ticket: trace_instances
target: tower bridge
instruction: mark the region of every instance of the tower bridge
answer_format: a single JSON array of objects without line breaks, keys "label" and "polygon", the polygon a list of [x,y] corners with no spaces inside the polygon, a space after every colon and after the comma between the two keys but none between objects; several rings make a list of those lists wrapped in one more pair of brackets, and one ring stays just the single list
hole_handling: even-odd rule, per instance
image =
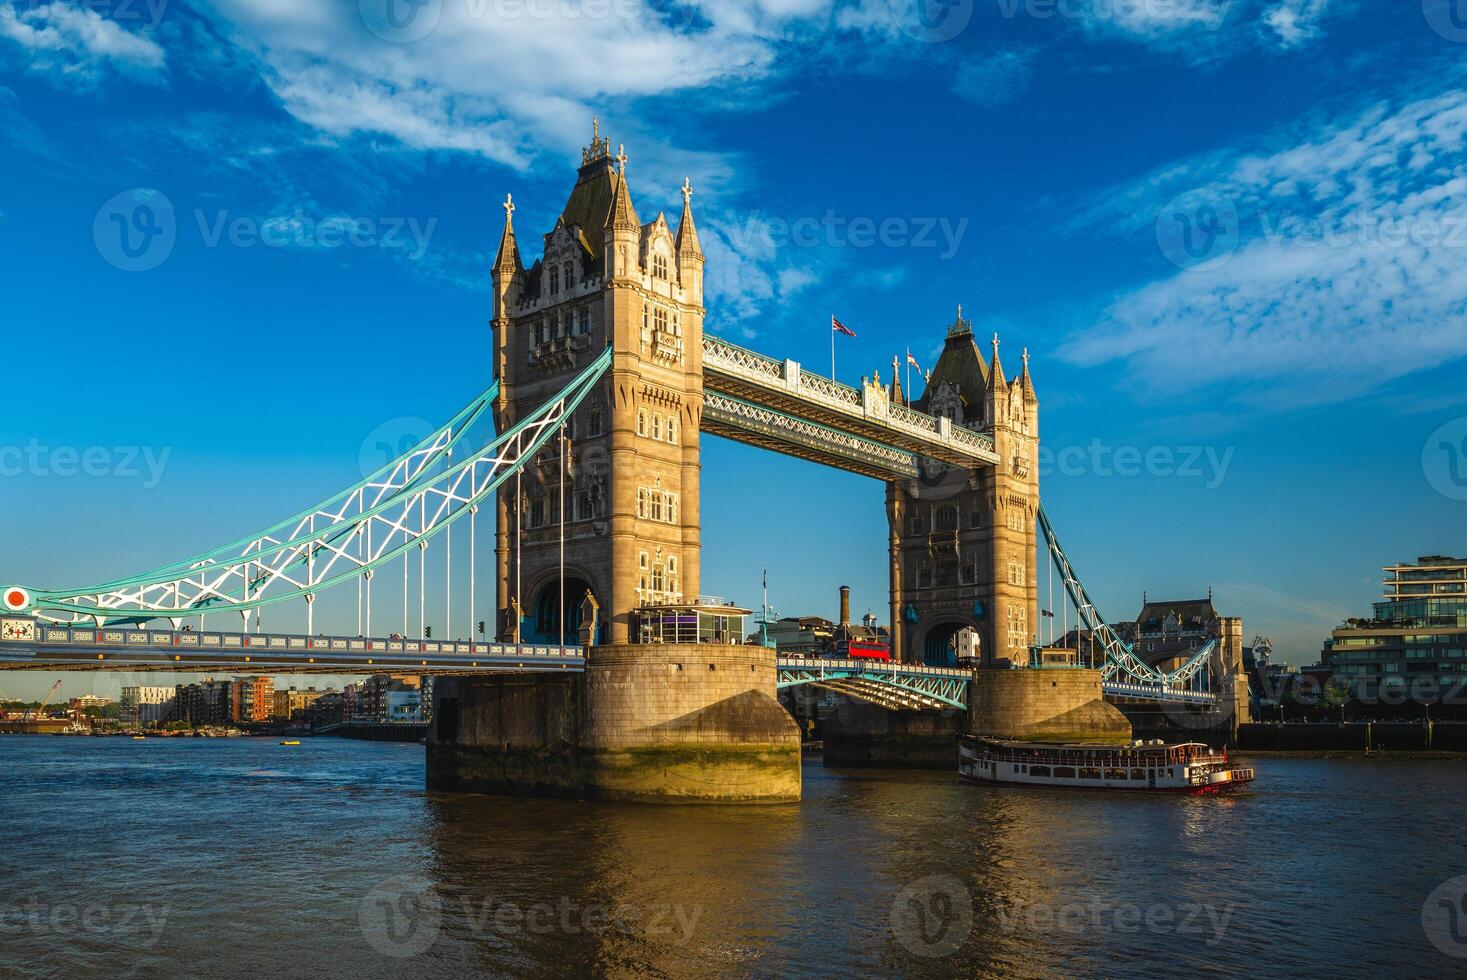
[{"label": "tower bridge", "polygon": [[[1036,692],[1044,671],[1024,671],[1039,635],[1038,554],[1041,533],[1075,615],[1106,655],[1091,681],[1066,681],[1072,701],[1101,695],[1211,703],[1233,669],[1206,648],[1179,670],[1164,674],[1136,658],[1100,617],[1061,548],[1038,499],[1039,404],[1026,350],[1019,374],[1006,376],[996,334],[985,357],[960,307],[920,396],[902,390],[895,360],[887,384],[876,371],[855,388],[704,332],[703,261],[687,180],[675,229],[662,213],[643,223],[632,202],[626,158],[595,132],[565,205],[529,266],[517,238],[510,198],[492,275],[493,382],[451,420],[367,479],[264,531],[158,569],[77,589],[0,590],[0,669],[218,669],[357,672],[384,669],[441,674],[428,760],[430,784],[441,787],[643,798],[781,799],[799,796],[798,733],[773,696],[777,688],[815,685],[897,711],[963,709],[1001,697],[1050,704]],[[701,601],[701,436],[706,432],[870,477],[885,486],[893,664],[777,660],[773,651],[723,634],[727,612]],[[356,634],[324,636],[313,628],[316,600],[356,593]],[[444,554],[444,640],[428,637],[429,545]],[[965,628],[979,633],[984,670],[960,669],[948,661],[951,638]],[[263,631],[261,609],[303,606],[305,631]],[[480,511],[491,536],[493,599],[479,593]],[[383,635],[385,593],[395,616],[397,586],[385,580],[400,566],[402,632]],[[416,558],[418,636],[411,636],[411,572]],[[658,635],[648,623],[686,620],[686,633]],[[468,433],[491,418],[495,434],[480,445]],[[472,639],[480,618],[494,621],[493,636]],[[216,625],[226,612],[240,617],[239,629]],[[455,528],[460,586],[453,587]]]}]

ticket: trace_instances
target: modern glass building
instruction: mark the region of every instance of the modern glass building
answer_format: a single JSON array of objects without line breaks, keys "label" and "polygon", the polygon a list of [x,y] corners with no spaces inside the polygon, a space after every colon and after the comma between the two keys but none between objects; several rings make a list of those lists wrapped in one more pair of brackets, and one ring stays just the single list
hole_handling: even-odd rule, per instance
[{"label": "modern glass building", "polygon": [[1323,661],[1333,667],[1335,678],[1353,684],[1373,680],[1434,681],[1445,697],[1457,686],[1467,685],[1467,559],[1423,555],[1416,563],[1386,566],[1382,601],[1374,603],[1374,616],[1368,619],[1352,619],[1333,631],[1323,650]]}]

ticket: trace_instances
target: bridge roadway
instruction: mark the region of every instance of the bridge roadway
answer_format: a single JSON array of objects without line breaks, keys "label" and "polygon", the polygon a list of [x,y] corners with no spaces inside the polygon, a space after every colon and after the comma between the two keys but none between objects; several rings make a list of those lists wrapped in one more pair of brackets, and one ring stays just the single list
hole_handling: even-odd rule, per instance
[{"label": "bridge roadway", "polygon": [[[385,637],[349,637],[284,633],[255,633],[113,626],[98,628],[53,624],[27,616],[0,616],[0,670],[145,671],[292,674],[353,674],[398,673],[425,675],[457,675],[523,672],[584,671],[587,651],[581,646],[494,643]],[[777,659],[777,688],[811,685],[853,697],[893,710],[965,710],[972,670],[871,660],[782,657]],[[1106,681],[1102,693],[1114,700],[1169,700],[1212,705],[1217,697],[1207,692],[1163,691],[1155,687]]]}]

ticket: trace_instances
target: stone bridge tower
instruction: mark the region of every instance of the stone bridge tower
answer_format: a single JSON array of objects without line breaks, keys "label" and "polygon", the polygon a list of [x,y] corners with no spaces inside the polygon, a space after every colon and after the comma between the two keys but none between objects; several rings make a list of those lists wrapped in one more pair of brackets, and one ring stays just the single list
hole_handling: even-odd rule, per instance
[{"label": "stone bridge tower", "polygon": [[1009,381],[1000,362],[998,335],[992,338],[990,358],[984,359],[960,307],[956,321],[949,327],[944,348],[913,408],[992,435],[1000,462],[993,468],[967,471],[924,460],[918,479],[888,484],[891,599],[894,651],[908,662],[951,663],[950,641],[956,632],[968,626],[978,629],[985,665],[1004,659],[1028,663],[1028,647],[1039,632],[1036,569],[1036,524],[1039,499],[1037,456],[1039,438],[1038,404],[1025,351],[1021,372]]},{"label": "stone bridge tower", "polygon": [[628,185],[624,151],[613,157],[598,128],[583,154],[575,185],[552,230],[543,237],[543,255],[526,268],[512,225],[513,202],[506,201],[506,222],[493,272],[494,372],[502,383],[495,418],[501,432],[542,404],[609,345],[616,353],[606,380],[580,405],[568,429],[566,476],[561,487],[560,445],[548,443],[534,468],[499,492],[497,523],[499,637],[513,638],[517,608],[524,642],[556,642],[560,635],[560,533],[565,534],[566,641],[576,643],[584,596],[589,589],[599,607],[599,642],[626,642],[631,611],[645,603],[673,602],[699,594],[699,426],[702,407],[703,257],[691,211],[691,187],[684,181],[681,218],[674,232],[661,212],[648,224],[639,220]]}]

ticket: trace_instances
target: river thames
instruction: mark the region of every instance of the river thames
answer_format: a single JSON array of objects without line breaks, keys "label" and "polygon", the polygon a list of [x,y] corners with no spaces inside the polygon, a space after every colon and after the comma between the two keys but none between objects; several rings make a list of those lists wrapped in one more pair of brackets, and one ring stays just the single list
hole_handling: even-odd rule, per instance
[{"label": "river thames", "polygon": [[1467,964],[1467,914],[1455,876],[1466,874],[1467,762],[1259,759],[1257,792],[1240,797],[1196,799],[963,786],[948,773],[832,771],[807,762],[803,803],[788,806],[672,807],[442,795],[423,791],[422,747],[320,738],[290,748],[270,739],[115,739],[12,737],[0,739],[0,842],[6,891],[0,899],[0,977],[463,976],[754,976],[840,974],[1001,976],[1366,975],[1460,973]]}]

